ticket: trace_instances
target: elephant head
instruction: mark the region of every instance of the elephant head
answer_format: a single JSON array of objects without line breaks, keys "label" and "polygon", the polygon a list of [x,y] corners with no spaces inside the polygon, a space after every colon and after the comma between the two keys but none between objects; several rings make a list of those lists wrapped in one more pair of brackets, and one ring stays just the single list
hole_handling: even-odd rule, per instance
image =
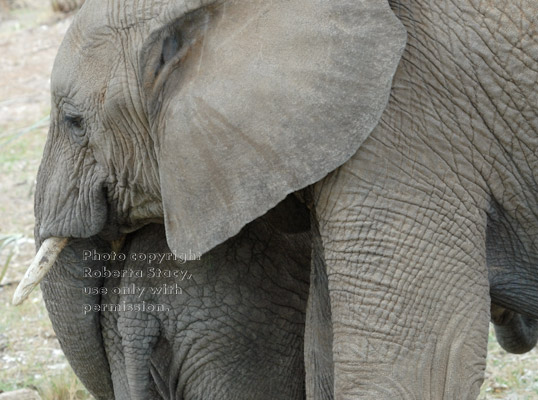
[{"label": "elephant head", "polygon": [[[305,352],[320,363],[307,372],[307,392],[314,398],[319,387],[341,398],[380,394],[463,398],[475,394],[482,377],[490,302],[538,318],[538,302],[516,300],[498,284],[486,268],[522,272],[536,283],[538,180],[536,93],[538,51],[532,38],[538,6],[529,0],[480,2],[473,0],[414,2],[377,0],[291,0],[107,1],[88,0],[78,13],[60,49],[53,72],[51,126],[36,189],[36,237],[48,262],[34,266],[43,275],[59,253],[54,271],[73,270],[81,243],[93,241],[103,248],[152,222],[165,222],[167,244],[173,252],[207,252],[274,207],[289,194],[308,187],[303,194],[312,212],[314,279],[309,301],[307,336],[314,348]],[[68,287],[80,287],[72,272],[47,276],[44,288],[66,278]],[[76,325],[89,332],[100,321],[79,318]],[[74,347],[66,352],[73,363],[86,357]],[[31,286],[25,280],[16,298],[20,299]],[[419,374],[408,365],[424,365]],[[72,240],[60,255],[66,237]],[[532,300],[531,284],[524,293]]]},{"label": "elephant head", "polygon": [[[274,212],[246,226],[239,234],[213,249],[198,260],[163,259],[148,265],[147,261],[130,257],[110,267],[120,271],[139,271],[141,276],[126,275],[116,279],[107,279],[105,284],[110,290],[103,296],[101,304],[144,304],[159,305],[168,311],[137,310],[118,313],[102,310],[101,315],[103,342],[109,360],[115,399],[135,400],[187,398],[249,400],[253,399],[286,400],[303,400],[305,381],[303,354],[304,319],[308,287],[310,248],[309,232],[285,233],[280,224],[273,224]],[[127,254],[169,254],[162,225],[150,225],[128,236],[123,251]],[[156,288],[164,285],[173,288],[176,294],[148,289],[134,293],[129,287]],[[126,288],[119,294],[113,292],[114,287]],[[288,225],[301,230],[305,224]],[[167,272],[175,272],[179,276],[165,276]],[[284,202],[278,209],[286,213]]]},{"label": "elephant head", "polygon": [[349,158],[376,124],[388,100],[392,77],[405,43],[405,32],[386,2],[324,1],[270,3],[259,1],[153,1],[146,3],[125,0],[119,3],[89,1],[77,15],[59,51],[52,76],[52,122],[36,189],[36,236],[42,239],[53,237],[89,237],[99,234],[112,238],[164,217],[170,247],[179,253],[188,250],[204,252],[238,232],[247,223],[271,209],[288,194],[318,180]]},{"label": "elephant head", "polygon": [[[406,32],[386,2],[345,0],[331,1],[186,1],[87,1],[78,12],[58,52],[51,81],[52,101],[50,130],[38,175],[35,202],[36,223],[35,234],[41,252],[15,296],[18,303],[56,261],[42,285],[54,325],[77,327],[61,343],[76,372],[98,398],[111,392],[106,368],[96,368],[103,374],[102,385],[91,384],[88,363],[107,365],[103,352],[82,352],[77,340],[99,332],[99,319],[75,315],[80,302],[73,293],[63,293],[63,287],[76,288],[89,284],[74,267],[86,240],[87,247],[105,251],[111,243],[149,223],[164,221],[168,244],[173,252],[205,252],[237,233],[247,223],[266,213],[290,193],[317,181],[348,159],[376,125],[387,102],[392,78],[405,44]],[[50,302],[64,297],[70,312],[63,313]],[[96,338],[91,346],[102,348]],[[66,237],[71,241],[62,252]]]}]

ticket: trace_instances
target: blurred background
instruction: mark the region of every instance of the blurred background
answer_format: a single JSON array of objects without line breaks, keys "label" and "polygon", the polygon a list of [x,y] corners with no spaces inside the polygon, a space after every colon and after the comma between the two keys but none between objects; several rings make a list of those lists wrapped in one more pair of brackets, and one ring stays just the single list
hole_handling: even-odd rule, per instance
[{"label": "blurred background", "polygon": [[[34,255],[33,226],[33,196],[37,171],[47,133],[50,108],[50,75],[55,54],[76,10],[85,0],[0,0],[0,400],[9,399],[23,400],[38,399],[63,400],[92,399],[77,379],[64,357],[47,316],[39,289],[35,290],[22,306],[15,308],[10,303],[14,290]],[[538,399],[538,353],[536,349],[522,356],[508,354],[499,347],[491,329],[489,339],[486,377],[479,399]]]}]

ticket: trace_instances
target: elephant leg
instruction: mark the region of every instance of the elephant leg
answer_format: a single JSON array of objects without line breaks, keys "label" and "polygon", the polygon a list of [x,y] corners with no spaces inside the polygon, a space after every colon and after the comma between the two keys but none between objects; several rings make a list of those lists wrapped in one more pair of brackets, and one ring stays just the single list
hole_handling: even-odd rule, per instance
[{"label": "elephant leg", "polygon": [[153,350],[159,339],[160,331],[160,325],[158,319],[148,313],[140,312],[133,312],[132,315],[120,316],[118,323],[119,330],[125,333],[122,339],[126,373],[129,386],[131,400],[150,400],[148,393],[152,393],[153,383],[150,372],[150,360]]},{"label": "elephant leg", "polygon": [[461,188],[447,186],[429,170],[405,159],[399,148],[390,153],[381,141],[367,140],[356,156],[314,187],[315,204],[326,263],[332,317],[335,399],[374,399],[473,399],[478,395],[485,367],[489,319],[489,291],[485,255],[485,216]]},{"label": "elephant leg", "polygon": [[[150,359],[160,335],[160,322],[151,314],[139,311],[116,312],[112,311],[102,311],[101,316],[101,322],[106,352],[110,365],[112,379],[114,387],[114,400],[161,399],[154,389],[154,384],[150,372]],[[101,305],[136,305],[141,303],[141,299],[134,295],[127,295],[119,294],[117,290],[126,293],[125,289],[141,283],[136,279],[114,277],[114,273],[121,277],[121,271],[130,267],[129,261],[122,262],[116,261],[111,263],[109,268],[112,273],[112,277],[107,278],[104,285],[106,292],[102,297]],[[122,249],[129,254],[129,244]]]},{"label": "elephant leg", "polygon": [[491,309],[491,319],[494,325],[496,336],[499,343],[506,351],[516,354],[523,354],[533,349],[536,345],[538,341],[538,321],[498,306],[492,304]]},{"label": "elephant leg", "polygon": [[306,385],[307,399],[330,400],[334,398],[333,391],[334,384],[332,350],[332,331],[331,312],[325,261],[317,223],[314,220],[311,224],[313,233],[312,264],[310,279],[310,286],[305,325],[305,355]]}]

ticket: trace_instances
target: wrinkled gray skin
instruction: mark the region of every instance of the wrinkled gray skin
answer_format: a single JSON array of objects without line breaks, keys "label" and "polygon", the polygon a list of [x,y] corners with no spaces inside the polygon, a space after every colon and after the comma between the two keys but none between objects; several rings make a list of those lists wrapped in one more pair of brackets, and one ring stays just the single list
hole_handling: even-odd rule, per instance
[{"label": "wrinkled gray skin", "polygon": [[[115,398],[128,400],[169,399],[304,399],[304,372],[303,349],[304,319],[308,289],[310,250],[309,233],[282,234],[264,218],[248,225],[238,235],[204,255],[200,261],[177,262],[171,261],[149,264],[145,261],[129,261],[110,266],[117,269],[149,272],[150,267],[163,271],[188,271],[185,279],[154,277],[149,276],[108,279],[104,286],[111,291],[101,299],[103,304],[142,303],[163,305],[169,312],[102,312],[101,319],[105,347],[111,367]],[[132,234],[124,248],[126,254],[169,253],[163,225],[153,225]],[[149,287],[157,288],[163,284],[182,287],[182,294],[160,295],[150,294],[149,289],[142,295],[136,294],[112,295],[112,288]]]},{"label": "wrinkled gray skin", "polygon": [[[52,79],[52,123],[36,190],[36,235],[38,242],[52,236],[80,238],[64,251],[44,286],[46,302],[58,304],[50,316],[75,371],[99,398],[107,398],[110,382],[106,365],[111,364],[113,376],[120,367],[106,357],[99,332],[107,333],[92,316],[82,317],[60,304],[77,304],[77,249],[99,241],[105,250],[108,242],[147,224],[164,220],[168,246],[176,252],[210,251],[297,190],[310,209],[312,221],[312,266],[305,335],[306,393],[312,399],[476,398],[483,378],[491,306],[502,345],[513,351],[529,350],[535,342],[538,313],[538,155],[538,93],[538,48],[534,40],[538,4],[530,0],[501,1],[455,0],[449,1],[311,0],[134,1],[88,0],[77,16],[59,52]],[[55,297],[53,285],[71,290]]]}]

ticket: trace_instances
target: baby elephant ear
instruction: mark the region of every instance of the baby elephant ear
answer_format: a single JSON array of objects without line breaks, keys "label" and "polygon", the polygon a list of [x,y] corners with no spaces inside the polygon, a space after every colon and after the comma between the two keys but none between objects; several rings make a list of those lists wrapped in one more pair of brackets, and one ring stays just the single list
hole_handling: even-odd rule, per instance
[{"label": "baby elephant ear", "polygon": [[191,251],[204,252],[234,235],[247,223],[267,212],[290,193],[316,182],[350,158],[377,124],[388,101],[392,79],[405,46],[406,31],[385,0],[240,0],[220,2],[183,16],[184,25],[169,30],[176,39],[163,37],[161,63],[176,62],[175,66],[162,65],[162,71],[168,71],[160,99],[162,103],[154,123],[168,241],[171,249],[181,253]]}]

